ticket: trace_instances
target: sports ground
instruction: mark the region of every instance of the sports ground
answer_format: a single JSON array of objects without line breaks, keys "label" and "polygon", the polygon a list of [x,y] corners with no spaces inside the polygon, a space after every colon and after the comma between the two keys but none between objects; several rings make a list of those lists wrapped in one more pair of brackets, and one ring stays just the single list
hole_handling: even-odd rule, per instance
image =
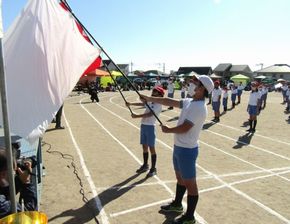
[{"label": "sports ground", "polygon": [[[120,94],[116,92],[105,92],[99,94],[100,100],[99,104],[91,102],[87,94],[78,95],[74,93],[65,100],[62,122],[65,130],[53,130],[53,123],[44,135],[42,152],[44,157],[45,174],[41,202],[41,210],[48,215],[49,223],[65,223],[70,224],[89,223],[116,224],[163,224],[170,223],[175,215],[161,213],[159,208],[163,203],[170,202],[175,192],[175,178],[172,163],[172,155],[173,135],[162,133],[157,124],[157,176],[146,179],[146,173],[140,174],[134,173],[142,162],[142,149],[139,143],[139,134],[140,120],[131,118],[130,114]],[[212,123],[213,113],[208,105],[209,114],[200,137],[200,147],[197,170],[197,178],[200,194],[200,198],[195,216],[199,223],[218,224],[232,224],[245,223],[250,224],[269,223],[273,224],[290,223],[290,123],[285,120],[289,117],[284,113],[285,105],[281,105],[282,97],[280,93],[273,92],[268,94],[267,105],[258,118],[257,131],[253,134],[246,132],[246,123],[248,116],[246,110],[249,92],[244,92],[242,96],[242,103],[235,108],[222,115],[220,123]],[[164,107],[159,120],[170,126],[175,126],[180,109],[168,110]],[[128,101],[138,101],[138,96],[134,91],[122,92]],[[142,113],[145,108],[131,107],[137,113]],[[181,92],[177,91],[174,98],[179,98]],[[150,91],[143,91],[144,94],[150,94]]]}]

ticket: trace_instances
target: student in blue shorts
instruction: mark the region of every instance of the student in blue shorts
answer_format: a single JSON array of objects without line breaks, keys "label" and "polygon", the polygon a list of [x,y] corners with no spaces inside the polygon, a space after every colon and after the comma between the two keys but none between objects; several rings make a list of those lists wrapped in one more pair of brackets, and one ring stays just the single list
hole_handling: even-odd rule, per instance
[{"label": "student in blue shorts", "polygon": [[250,128],[246,131],[254,133],[256,130],[257,121],[257,117],[260,111],[260,102],[261,96],[258,90],[258,88],[259,84],[256,82],[252,82],[251,84],[251,88],[252,90],[249,97],[249,101],[248,105],[247,110],[249,114],[249,122]]},{"label": "student in blue shorts", "polygon": [[[147,175],[147,177],[151,177],[157,174],[156,166],[156,162],[157,158],[155,147],[155,141],[156,137],[155,128],[156,119],[153,115],[153,114],[147,106],[143,114],[138,114],[132,113],[132,118],[142,118],[141,123],[140,143],[142,144],[143,152],[143,165],[135,172],[140,173],[146,172],[149,168],[148,161],[149,154],[148,149],[150,150],[151,156],[151,167]],[[160,86],[155,86],[152,91],[152,96],[159,97],[163,97],[165,92],[163,88]],[[161,105],[157,103],[148,103],[148,105],[154,112],[157,116],[161,113],[162,109],[162,105]],[[146,105],[142,102],[132,103],[126,102],[126,106],[134,105],[132,106],[142,106]]]},{"label": "student in blue shorts", "polygon": [[170,127],[163,125],[161,126],[164,133],[174,133],[174,143],[173,162],[176,178],[177,179],[175,199],[167,205],[161,206],[161,210],[165,212],[176,212],[183,213],[182,198],[187,190],[187,209],[185,213],[173,221],[174,224],[194,224],[195,222],[194,214],[199,197],[198,193],[198,189],[196,181],[196,161],[199,149],[198,142],[199,135],[207,115],[207,109],[205,99],[212,92],[214,85],[211,79],[205,75],[196,75],[193,77],[195,86],[192,98],[188,98],[180,100],[176,100],[168,98],[142,96],[143,100],[150,102],[158,103],[166,106],[181,107],[181,113],[176,127]]}]

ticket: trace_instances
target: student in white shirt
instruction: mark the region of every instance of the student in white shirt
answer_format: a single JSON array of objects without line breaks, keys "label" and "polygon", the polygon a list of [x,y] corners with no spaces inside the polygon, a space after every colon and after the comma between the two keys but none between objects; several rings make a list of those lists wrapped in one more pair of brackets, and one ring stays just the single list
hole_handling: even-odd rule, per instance
[{"label": "student in white shirt", "polygon": [[268,88],[264,83],[262,87],[262,91],[261,94],[262,92],[261,101],[261,106],[262,108],[260,109],[264,109],[266,106],[268,92]]},{"label": "student in white shirt", "polygon": [[241,96],[244,88],[244,84],[243,86],[242,82],[240,82],[237,88],[237,92],[238,100],[237,104],[240,104],[241,100]]},{"label": "student in white shirt", "polygon": [[282,87],[281,87],[283,99],[283,103],[284,105],[287,101],[286,97],[286,93],[288,89],[287,83],[285,82],[284,82]]},{"label": "student in white shirt", "polygon": [[247,110],[249,114],[249,121],[250,127],[247,131],[254,133],[256,130],[257,121],[257,117],[260,111],[259,112],[260,104],[260,100],[261,96],[259,92],[258,91],[258,83],[256,82],[252,82],[251,84],[251,88],[252,90],[250,94],[249,99]]},{"label": "student in white shirt", "polygon": [[286,95],[286,99],[287,105],[285,110],[287,111],[285,112],[289,112],[290,110],[290,81],[288,84],[288,88],[285,95]]},{"label": "student in white shirt", "polygon": [[214,113],[215,116],[213,120],[211,121],[218,122],[220,121],[220,107],[222,91],[220,87],[220,85],[219,81],[215,81],[214,84],[214,88],[212,92],[212,106]]},{"label": "student in white shirt", "polygon": [[[135,172],[140,173],[146,172],[149,168],[148,161],[149,154],[147,149],[150,149],[151,157],[151,167],[147,175],[147,177],[151,177],[157,174],[156,166],[156,162],[157,158],[155,147],[155,141],[156,137],[155,128],[156,119],[155,117],[148,107],[146,107],[145,112],[142,114],[138,114],[132,113],[132,118],[142,118],[141,122],[140,137],[140,144],[142,144],[143,152],[143,165]],[[157,86],[153,88],[152,92],[152,96],[157,97],[163,97],[165,92],[163,88],[159,86]],[[157,103],[148,103],[148,105],[154,112],[157,116],[161,113],[162,109],[162,105]],[[133,103],[126,102],[126,106],[143,106],[146,104],[142,102]]]},{"label": "student in white shirt", "polygon": [[237,93],[237,87],[233,84],[231,87],[231,94],[232,108],[235,108],[236,102],[235,104]]},{"label": "student in white shirt", "polygon": [[[168,93],[168,97],[170,98],[174,98],[174,85],[173,80],[171,77],[168,81],[167,89]],[[174,108],[172,107],[170,107],[167,109],[171,110]]]},{"label": "student in white shirt", "polygon": [[224,112],[228,111],[227,110],[228,96],[228,90],[227,86],[224,86],[222,93],[223,97],[223,102],[222,100],[223,104]]},{"label": "student in white shirt", "polygon": [[167,205],[161,206],[161,210],[165,212],[172,212],[172,211],[181,213],[183,211],[182,200],[185,193],[187,190],[187,209],[185,214],[175,219],[172,223],[195,223],[194,213],[198,200],[198,190],[196,180],[196,161],[198,154],[199,147],[198,146],[198,139],[207,115],[207,108],[204,100],[213,89],[213,82],[207,75],[196,75],[193,77],[195,86],[192,98],[187,98],[182,100],[178,100],[167,98],[140,96],[145,100],[150,102],[159,103],[166,106],[178,107],[182,109],[176,127],[170,127],[163,125],[161,126],[164,133],[174,133],[174,144],[173,161],[176,177],[177,178],[176,193],[174,201]]},{"label": "student in white shirt", "polygon": [[186,83],[187,82],[182,82],[181,94],[181,98],[184,99],[185,97],[185,95],[187,87],[185,86],[187,86]]}]

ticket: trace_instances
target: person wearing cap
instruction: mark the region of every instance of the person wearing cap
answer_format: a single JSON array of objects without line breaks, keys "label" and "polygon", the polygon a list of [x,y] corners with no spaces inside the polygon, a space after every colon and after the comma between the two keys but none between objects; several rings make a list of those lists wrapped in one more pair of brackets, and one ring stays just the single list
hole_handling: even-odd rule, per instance
[{"label": "person wearing cap", "polygon": [[268,87],[264,84],[262,85],[261,98],[261,109],[265,109],[267,101],[268,89]]},{"label": "person wearing cap", "polygon": [[251,84],[251,88],[252,90],[250,94],[249,99],[247,110],[249,114],[249,122],[250,128],[246,131],[251,132],[255,132],[256,130],[257,120],[257,116],[259,113],[260,104],[260,100],[261,96],[258,90],[258,88],[259,84],[256,82],[252,82]]},{"label": "person wearing cap", "polygon": [[286,106],[285,111],[288,112],[290,111],[290,81],[288,84],[288,88],[285,95],[286,95],[286,102],[287,102]]},{"label": "person wearing cap", "polygon": [[[168,81],[167,89],[168,93],[168,97],[170,98],[174,98],[174,85],[173,80],[171,77]],[[172,110],[173,108],[174,107],[169,107],[168,110]]]},{"label": "person wearing cap", "polygon": [[241,96],[244,88],[245,88],[243,84],[241,83],[243,82],[240,82],[237,88],[237,92],[238,100],[237,104],[240,104],[241,100]]},{"label": "person wearing cap", "polygon": [[[138,173],[142,173],[148,171],[147,177],[151,177],[157,174],[156,165],[157,157],[155,147],[155,143],[156,135],[155,128],[156,118],[148,107],[145,103],[141,102],[132,103],[126,102],[126,106],[146,106],[145,112],[142,114],[137,114],[133,113],[131,114],[132,118],[142,118],[141,122],[140,135],[140,143],[143,149],[143,163],[140,168],[135,171]],[[157,103],[148,103],[148,105],[158,117],[162,110],[162,105]],[[159,86],[155,86],[152,91],[152,96],[157,97],[163,97],[165,92],[163,88]],[[151,167],[149,171],[148,160],[149,154],[148,149],[150,150],[151,156]]]},{"label": "person wearing cap", "polygon": [[214,113],[215,116],[213,120],[211,121],[218,122],[220,121],[220,105],[222,92],[220,86],[220,84],[218,80],[217,79],[214,83],[214,88],[212,92],[212,106]]},{"label": "person wearing cap", "polygon": [[174,220],[173,223],[178,224],[184,224],[186,223],[191,224],[195,223],[194,212],[199,198],[196,180],[196,161],[199,149],[198,142],[199,136],[208,113],[205,101],[205,99],[212,91],[214,87],[213,81],[206,75],[196,75],[192,78],[195,87],[192,98],[189,98],[178,100],[168,98],[152,97],[141,95],[141,100],[151,102],[158,103],[167,106],[180,107],[181,111],[176,127],[170,127],[163,125],[161,126],[163,133],[174,133],[173,164],[177,181],[175,198],[170,204],[160,206],[163,212],[176,212],[183,213],[182,200],[185,193],[187,190],[187,209],[185,213]]},{"label": "person wearing cap", "polygon": [[225,114],[227,110],[228,96],[228,90],[227,86],[224,86],[222,92],[223,98],[222,102],[223,104],[224,112]]},{"label": "person wearing cap", "polygon": [[236,102],[235,104],[237,93],[237,88],[234,83],[231,87],[231,97],[232,105],[232,109],[235,108]]}]

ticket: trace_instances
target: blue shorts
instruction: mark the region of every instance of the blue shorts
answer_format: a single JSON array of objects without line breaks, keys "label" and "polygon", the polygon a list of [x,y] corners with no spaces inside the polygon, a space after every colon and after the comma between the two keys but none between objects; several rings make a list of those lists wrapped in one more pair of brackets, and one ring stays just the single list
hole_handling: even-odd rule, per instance
[{"label": "blue shorts", "polygon": [[219,112],[220,110],[220,102],[212,102],[212,107],[215,112]]},{"label": "blue shorts", "polygon": [[223,106],[226,107],[227,107],[227,104],[228,98],[223,98]]},{"label": "blue shorts", "polygon": [[174,93],[168,93],[168,97],[171,98],[173,98],[174,97]]},{"label": "blue shorts", "polygon": [[141,124],[140,142],[140,144],[144,145],[148,145],[150,147],[155,147],[155,141],[156,137],[155,130],[155,126],[153,125],[147,125]]},{"label": "blue shorts", "polygon": [[250,116],[256,116],[257,114],[257,106],[249,105],[248,106],[248,112]]},{"label": "blue shorts", "polygon": [[234,102],[235,102],[236,98],[236,94],[231,94],[231,101]]},{"label": "blue shorts", "polygon": [[195,178],[196,176],[196,160],[198,156],[198,147],[194,148],[185,148],[174,145],[173,157],[173,161],[174,169],[176,172],[180,172],[183,179],[188,179]]},{"label": "blue shorts", "polygon": [[238,96],[241,96],[242,94],[242,90],[238,90],[237,93]]}]

